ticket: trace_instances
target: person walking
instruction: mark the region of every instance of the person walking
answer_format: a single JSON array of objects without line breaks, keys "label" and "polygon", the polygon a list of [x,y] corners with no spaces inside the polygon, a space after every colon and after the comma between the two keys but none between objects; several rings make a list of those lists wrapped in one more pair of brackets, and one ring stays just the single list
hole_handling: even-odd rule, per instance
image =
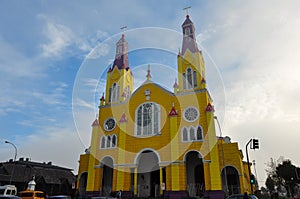
[{"label": "person walking", "polygon": [[248,192],[244,192],[244,194],[243,199],[249,199],[249,197],[247,193]]}]

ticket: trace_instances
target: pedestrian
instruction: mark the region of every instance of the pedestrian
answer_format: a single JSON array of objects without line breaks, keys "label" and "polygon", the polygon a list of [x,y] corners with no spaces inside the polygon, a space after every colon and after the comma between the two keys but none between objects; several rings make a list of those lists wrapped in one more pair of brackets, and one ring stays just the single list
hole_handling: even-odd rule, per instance
[{"label": "pedestrian", "polygon": [[247,192],[244,192],[244,194],[243,199],[249,199]]},{"label": "pedestrian", "polygon": [[117,198],[122,198],[122,190],[119,190],[116,195]]}]

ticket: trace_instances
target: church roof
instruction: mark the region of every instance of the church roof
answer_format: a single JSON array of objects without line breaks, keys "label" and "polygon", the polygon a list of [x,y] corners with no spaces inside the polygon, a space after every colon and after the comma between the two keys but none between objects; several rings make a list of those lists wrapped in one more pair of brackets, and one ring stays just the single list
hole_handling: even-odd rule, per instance
[{"label": "church roof", "polygon": [[172,108],[170,112],[169,111],[169,116],[177,116],[178,114],[178,113],[174,106],[172,106]]},{"label": "church roof", "polygon": [[66,179],[69,183],[73,183],[76,179],[71,169],[69,169],[53,165],[52,164],[51,162],[45,163],[41,163],[22,160],[18,161],[12,162],[8,162],[0,163],[0,181],[1,181],[9,179],[13,171],[13,173],[11,181],[14,182],[26,182],[26,183],[32,179],[32,176],[35,176],[39,178],[43,178],[46,183],[49,184],[62,184],[61,179]]},{"label": "church roof", "polygon": [[117,66],[119,70],[122,69],[127,69],[127,71],[129,67],[128,56],[128,43],[125,39],[125,35],[123,33],[122,36],[118,42],[117,41],[116,48],[116,54],[114,62],[109,72],[112,71],[115,66]]},{"label": "church roof", "polygon": [[193,24],[194,23],[190,20],[189,15],[186,15],[186,18],[183,24],[182,25],[183,28],[185,25]]},{"label": "church roof", "polygon": [[156,83],[151,80],[146,80],[143,84],[136,89],[132,94],[132,96],[136,94],[134,93],[136,93],[141,89],[142,89],[143,86],[148,84],[152,84],[165,92],[169,94],[174,96],[174,93],[171,92],[165,88],[160,85]]},{"label": "church roof", "polygon": [[96,118],[92,124],[92,127],[97,126],[99,126],[99,122],[97,118]]}]

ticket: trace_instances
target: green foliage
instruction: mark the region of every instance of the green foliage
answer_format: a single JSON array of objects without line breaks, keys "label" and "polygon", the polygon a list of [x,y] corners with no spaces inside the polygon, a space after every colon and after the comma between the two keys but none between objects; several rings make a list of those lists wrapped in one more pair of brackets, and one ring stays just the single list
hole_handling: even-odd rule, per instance
[{"label": "green foliage", "polygon": [[276,191],[281,192],[284,187],[287,193],[287,196],[290,196],[294,194],[294,189],[298,180],[297,181],[296,170],[296,166],[293,165],[290,160],[285,160],[282,158],[276,162],[271,157],[271,161],[268,165],[269,167],[267,171],[268,173],[268,177],[266,180],[265,184],[269,192],[270,192]]},{"label": "green foliage", "polygon": [[275,182],[272,178],[271,176],[268,176],[265,183],[266,187],[269,191],[270,193],[274,191],[275,191]]}]

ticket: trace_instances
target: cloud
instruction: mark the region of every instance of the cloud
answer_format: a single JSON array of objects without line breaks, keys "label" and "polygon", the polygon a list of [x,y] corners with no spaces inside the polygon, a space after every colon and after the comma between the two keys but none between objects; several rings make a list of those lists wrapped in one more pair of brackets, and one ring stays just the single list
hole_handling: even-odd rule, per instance
[{"label": "cloud", "polygon": [[70,45],[75,38],[73,32],[67,27],[63,25],[54,23],[48,22],[44,31],[45,36],[47,37],[48,41],[47,43],[41,45],[43,52],[42,54],[46,57],[58,56],[59,55]]},{"label": "cloud", "polygon": [[[259,138],[261,145],[260,151],[252,154],[252,158],[256,158],[260,180],[264,181],[266,177],[264,171],[266,162],[271,157],[276,159],[281,155],[291,158],[298,164],[296,154],[295,141],[300,139],[297,128],[300,121],[299,107],[300,91],[299,66],[300,41],[298,37],[300,33],[300,15],[296,8],[299,2],[287,3],[280,2],[274,3],[270,6],[267,2],[261,4],[254,1],[238,4],[233,2],[228,5],[223,5],[211,12],[214,20],[212,24],[207,25],[203,35],[198,35],[198,38],[203,38],[202,43],[207,49],[211,56],[220,68],[226,90],[226,116],[222,127],[225,133],[239,142],[239,146],[244,150],[244,145],[253,137]],[[218,98],[213,99],[218,102]]]}]

